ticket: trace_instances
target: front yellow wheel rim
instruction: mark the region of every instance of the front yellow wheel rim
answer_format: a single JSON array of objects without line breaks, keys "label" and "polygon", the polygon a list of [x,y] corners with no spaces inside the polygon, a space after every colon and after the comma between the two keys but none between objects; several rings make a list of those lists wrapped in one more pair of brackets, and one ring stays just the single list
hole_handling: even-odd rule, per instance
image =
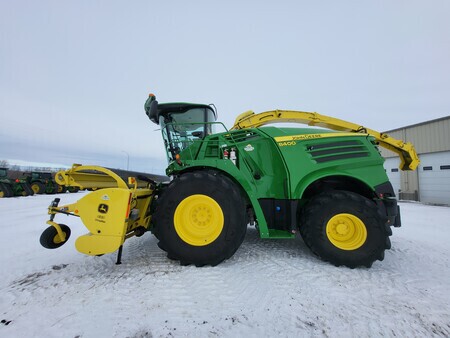
[{"label": "front yellow wheel rim", "polygon": [[222,232],[224,224],[224,217],[222,209],[218,203],[213,199],[205,195],[197,194],[185,198],[176,208],[174,216],[174,223],[175,229],[179,237],[185,242],[194,246],[205,246],[215,241]]},{"label": "front yellow wheel rim", "polygon": [[367,230],[365,225],[361,219],[351,214],[343,213],[336,215],[329,220],[326,226],[326,234],[331,243],[338,248],[344,250],[355,250],[361,247],[365,242],[367,238]]},{"label": "front yellow wheel rim", "polygon": [[31,188],[36,195],[40,190],[39,186],[37,184],[33,184],[32,186],[31,184]]},{"label": "front yellow wheel rim", "polygon": [[0,198],[2,198],[6,195],[5,194],[4,192],[0,190]]},{"label": "front yellow wheel rim", "polygon": [[56,244],[62,243],[63,241],[59,235],[60,234],[56,234],[53,239],[53,243]]}]

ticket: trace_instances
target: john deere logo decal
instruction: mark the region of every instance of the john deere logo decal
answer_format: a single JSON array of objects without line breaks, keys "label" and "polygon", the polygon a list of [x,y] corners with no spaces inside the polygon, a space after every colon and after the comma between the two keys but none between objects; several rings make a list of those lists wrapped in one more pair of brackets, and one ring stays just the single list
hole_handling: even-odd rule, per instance
[{"label": "john deere logo decal", "polygon": [[243,149],[248,152],[255,150],[254,149],[254,147],[250,144],[249,144]]},{"label": "john deere logo decal", "polygon": [[104,214],[106,214],[108,211],[108,205],[104,204],[100,204],[98,208],[98,212]]}]

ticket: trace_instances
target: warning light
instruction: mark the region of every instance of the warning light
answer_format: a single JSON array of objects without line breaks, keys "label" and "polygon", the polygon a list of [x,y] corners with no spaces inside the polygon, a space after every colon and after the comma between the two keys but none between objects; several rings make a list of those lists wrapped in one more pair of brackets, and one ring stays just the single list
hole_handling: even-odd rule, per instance
[{"label": "warning light", "polygon": [[175,157],[177,164],[180,165],[182,164],[180,155],[178,154],[176,154]]}]

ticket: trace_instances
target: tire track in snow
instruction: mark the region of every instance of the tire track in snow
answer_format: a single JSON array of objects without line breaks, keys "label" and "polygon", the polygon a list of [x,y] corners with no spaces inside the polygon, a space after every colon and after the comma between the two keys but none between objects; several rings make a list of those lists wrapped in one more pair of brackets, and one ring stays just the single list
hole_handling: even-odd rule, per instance
[{"label": "tire track in snow", "polygon": [[[148,333],[153,336],[248,336],[358,336],[450,336],[450,325],[448,317],[450,302],[448,291],[449,269],[448,251],[444,245],[433,246],[430,239],[423,243],[413,232],[407,237],[402,237],[402,230],[393,236],[393,249],[386,252],[386,259],[373,265],[372,269],[358,269],[336,268],[314,257],[299,238],[292,240],[261,240],[254,228],[249,228],[244,243],[232,258],[213,268],[182,267],[176,262],[170,261],[156,245],[157,240],[149,234],[128,240],[124,247],[123,265],[115,266],[115,254],[98,257],[81,256],[73,247],[73,240],[58,251],[49,252],[30,246],[23,248],[11,246],[4,252],[5,262],[20,260],[19,269],[11,264],[6,271],[14,276],[2,285],[0,297],[4,319],[12,322],[7,326],[0,326],[0,335],[7,337],[44,335],[50,337],[60,335],[62,331],[65,336],[92,336],[101,324],[102,333],[111,336],[130,336]],[[32,242],[36,242],[35,219],[46,218],[41,215],[48,202],[28,208],[27,204],[35,201],[33,196],[22,205],[33,211],[23,236],[33,237]],[[4,232],[13,233],[19,225],[15,219],[5,216],[10,208],[3,208]],[[403,213],[414,213],[416,206],[404,206]],[[74,228],[74,237],[85,230]],[[68,264],[59,270],[52,267]]]}]

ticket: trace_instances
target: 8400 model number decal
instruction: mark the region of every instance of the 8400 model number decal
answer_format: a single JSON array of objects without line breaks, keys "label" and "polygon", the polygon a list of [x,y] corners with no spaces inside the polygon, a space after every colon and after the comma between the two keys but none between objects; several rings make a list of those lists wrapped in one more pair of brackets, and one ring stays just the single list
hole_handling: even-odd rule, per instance
[{"label": "8400 model number decal", "polygon": [[295,146],[296,144],[296,142],[294,141],[288,141],[286,142],[279,142],[278,145],[279,147],[290,146]]}]

